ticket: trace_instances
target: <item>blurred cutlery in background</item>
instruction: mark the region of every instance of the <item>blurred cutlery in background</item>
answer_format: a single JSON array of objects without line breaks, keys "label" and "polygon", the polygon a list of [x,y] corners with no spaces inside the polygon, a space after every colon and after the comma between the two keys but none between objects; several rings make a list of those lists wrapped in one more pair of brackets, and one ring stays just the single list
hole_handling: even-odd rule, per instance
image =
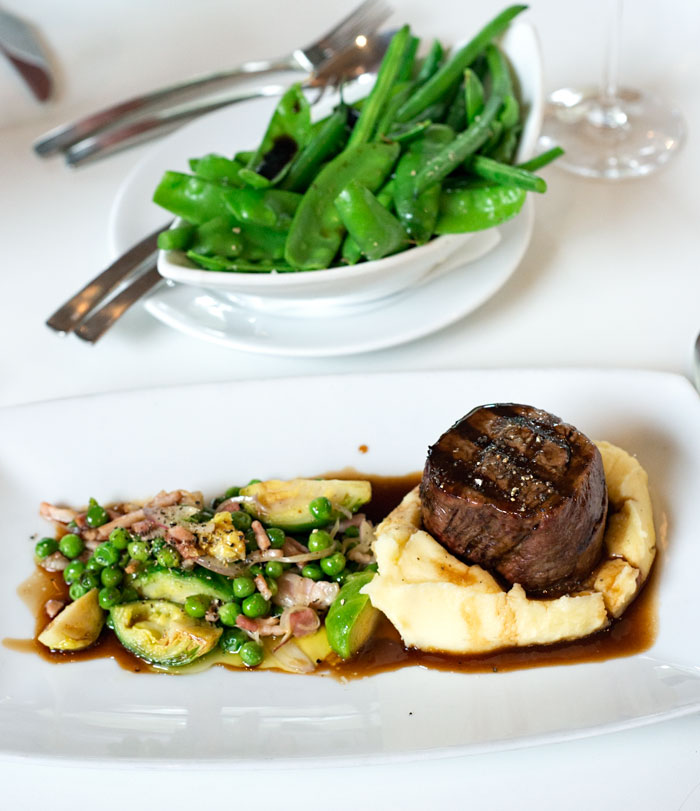
[{"label": "blurred cutlery in background", "polygon": [[[66,150],[79,142],[117,125],[132,123],[145,114],[151,114],[167,105],[171,107],[188,99],[200,98],[205,91],[210,94],[242,79],[285,71],[303,72],[312,75],[318,72],[335,56],[353,46],[361,48],[367,37],[374,33],[392,12],[391,8],[382,0],[367,0],[316,41],[302,48],[295,49],[288,55],[277,59],[248,62],[231,69],[202,76],[133,98],[97,112],[75,122],[60,126],[42,136],[34,145],[35,152],[44,158]],[[212,109],[204,104],[204,111]]]},{"label": "blurred cutlery in background", "polygon": [[0,50],[20,75],[35,97],[42,103],[50,98],[53,88],[53,79],[47,55],[34,27],[13,13],[0,9]]}]

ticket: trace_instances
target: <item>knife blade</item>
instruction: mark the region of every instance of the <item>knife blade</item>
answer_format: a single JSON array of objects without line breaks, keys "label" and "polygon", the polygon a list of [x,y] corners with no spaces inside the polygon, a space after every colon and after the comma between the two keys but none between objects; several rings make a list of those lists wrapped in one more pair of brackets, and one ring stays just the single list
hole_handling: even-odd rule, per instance
[{"label": "knife blade", "polygon": [[53,79],[47,55],[35,29],[21,18],[10,12],[0,9],[0,50],[24,80],[34,95],[39,101],[44,102],[50,98],[53,88]]}]

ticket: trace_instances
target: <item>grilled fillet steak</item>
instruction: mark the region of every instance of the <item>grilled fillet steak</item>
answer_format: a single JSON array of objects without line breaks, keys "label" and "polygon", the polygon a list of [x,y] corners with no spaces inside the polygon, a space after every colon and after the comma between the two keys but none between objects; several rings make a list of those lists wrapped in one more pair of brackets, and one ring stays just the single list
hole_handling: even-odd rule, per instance
[{"label": "grilled fillet steak", "polygon": [[475,408],[439,438],[429,450],[421,484],[422,515],[425,528],[454,555],[469,563],[476,563],[514,583],[519,583],[529,592],[551,594],[567,591],[592,571],[600,556],[607,511],[607,493],[601,456],[594,444],[576,429],[547,412],[526,405],[498,404]]}]

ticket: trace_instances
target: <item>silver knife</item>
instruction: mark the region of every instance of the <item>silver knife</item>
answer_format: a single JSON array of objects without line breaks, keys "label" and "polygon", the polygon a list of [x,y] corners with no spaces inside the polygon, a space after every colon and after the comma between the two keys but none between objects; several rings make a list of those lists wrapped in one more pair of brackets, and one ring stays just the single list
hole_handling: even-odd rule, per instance
[{"label": "silver knife", "polygon": [[39,101],[44,102],[50,98],[53,88],[53,79],[47,55],[35,29],[28,23],[16,15],[0,8],[0,50],[22,77],[34,95]]}]

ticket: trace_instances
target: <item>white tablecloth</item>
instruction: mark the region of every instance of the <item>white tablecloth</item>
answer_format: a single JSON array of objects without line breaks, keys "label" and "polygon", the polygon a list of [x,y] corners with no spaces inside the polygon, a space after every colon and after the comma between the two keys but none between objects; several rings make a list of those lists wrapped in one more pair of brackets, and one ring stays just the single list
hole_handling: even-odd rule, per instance
[{"label": "white tablecloth", "polygon": [[[536,201],[536,231],[521,267],[499,294],[466,319],[427,338],[389,350],[335,359],[287,359],[240,353],[189,339],[157,323],[138,306],[95,347],[57,336],[42,325],[49,312],[111,259],[107,239],[108,219],[116,191],[127,173],[150,147],[146,145],[77,171],[67,169],[60,160],[42,161],[31,152],[31,141],[53,126],[143,90],[246,59],[284,53],[324,29],[351,7],[347,0],[296,0],[170,2],[9,0],[4,4],[38,25],[49,46],[57,73],[57,95],[49,105],[37,105],[5,62],[0,60],[0,177],[2,185],[2,351],[0,355],[0,405],[149,385],[339,372],[511,367],[632,367],[691,374],[692,345],[700,325],[700,192],[700,95],[700,5],[682,0],[640,0],[626,5],[621,55],[622,83],[648,89],[681,107],[689,129],[685,148],[663,171],[646,179],[613,185],[577,179],[553,167],[546,170],[550,191]],[[314,803],[340,807],[426,808],[440,805],[538,808],[580,807],[657,809],[700,808],[700,717],[694,716],[641,729],[557,745],[416,764],[279,772],[274,776],[184,772],[85,770],[78,774],[42,764],[0,764],[4,795],[14,808],[69,807],[94,800],[105,808],[122,807],[134,799],[177,809],[207,801],[261,807],[305,808]],[[528,16],[541,34],[548,90],[566,84],[595,83],[600,76],[610,0],[581,3],[534,0]],[[392,0],[395,24],[409,20],[418,34],[454,40],[469,34],[502,5],[491,0],[469,9],[455,0]]]}]

